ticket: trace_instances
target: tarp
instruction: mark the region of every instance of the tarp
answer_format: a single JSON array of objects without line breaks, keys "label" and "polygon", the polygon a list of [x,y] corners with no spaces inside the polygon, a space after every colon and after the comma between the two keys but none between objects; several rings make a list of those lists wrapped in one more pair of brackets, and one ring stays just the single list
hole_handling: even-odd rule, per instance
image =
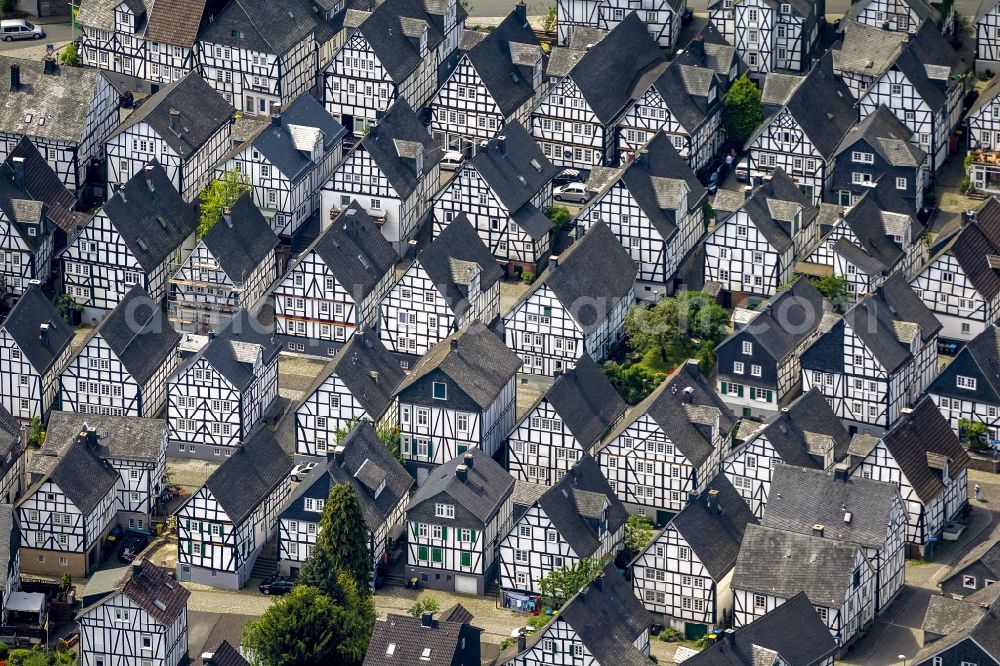
[{"label": "tarp", "polygon": [[6,610],[11,611],[33,613],[42,613],[45,602],[45,594],[39,593],[13,592],[8,599],[6,605]]}]

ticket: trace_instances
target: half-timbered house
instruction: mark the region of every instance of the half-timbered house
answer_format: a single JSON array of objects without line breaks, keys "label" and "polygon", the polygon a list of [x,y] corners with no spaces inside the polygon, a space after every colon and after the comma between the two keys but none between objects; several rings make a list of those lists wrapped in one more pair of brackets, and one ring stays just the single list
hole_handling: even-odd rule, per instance
[{"label": "half-timbered house", "polygon": [[409,470],[416,475],[418,483],[423,483],[429,470],[459,456],[468,449],[478,448],[489,456],[495,455],[515,423],[515,378],[522,361],[505,346],[500,338],[483,324],[477,321],[463,327],[427,351],[399,386],[397,396],[402,455]]},{"label": "half-timbered house", "polygon": [[582,560],[590,558],[601,560],[614,557],[622,546],[628,514],[624,506],[611,489],[598,464],[590,455],[586,454],[565,473],[561,480],[549,488],[521,515],[516,519],[510,532],[499,544],[499,583],[502,589],[541,594],[540,580],[556,569],[574,567]]},{"label": "half-timbered house", "polygon": [[[553,376],[558,372],[572,369],[582,354],[589,354],[594,361],[604,360],[611,348],[623,337],[625,316],[635,303],[635,288],[636,264],[618,241],[606,222],[598,221],[561,256],[550,258],[547,268],[502,319],[506,345],[518,354],[524,363],[521,371],[525,373]],[[592,280],[593,275],[603,276],[599,281]]]},{"label": "half-timbered house", "polygon": [[165,571],[147,559],[124,569],[124,574],[114,590],[98,601],[80,611],[76,617],[80,627],[79,663],[88,666],[95,666],[130,663],[164,666],[174,666],[187,660],[189,647],[188,636],[188,600],[191,592],[180,585]]},{"label": "half-timbered house", "polygon": [[929,248],[930,259],[911,282],[914,291],[942,324],[941,337],[949,340],[968,341],[978,335],[1000,317],[1000,201],[990,197],[978,209],[963,214],[962,225]]},{"label": "half-timbered house", "polygon": [[990,195],[1000,193],[1000,170],[994,162],[1000,149],[1000,81],[994,78],[974,101],[967,112],[965,121],[968,125],[969,149],[968,155],[970,162],[967,169],[972,189]]},{"label": "half-timbered house", "polygon": [[275,331],[288,350],[323,356],[332,355],[361,328],[377,330],[379,326],[379,307],[395,280],[394,266],[398,256],[392,245],[380,234],[375,222],[357,202],[352,202],[322,234],[300,256],[272,290],[275,313]]},{"label": "half-timbered house", "polygon": [[903,586],[906,532],[906,512],[897,487],[891,483],[849,478],[848,465],[839,465],[832,476],[827,471],[787,465],[777,465],[773,474],[770,497],[762,524],[767,527],[809,535],[821,530],[825,537],[861,547],[873,569],[875,578],[874,610],[877,614],[889,605]]},{"label": "half-timbered house", "polygon": [[809,195],[803,193],[790,174],[779,167],[765,177],[762,184],[749,193],[739,209],[722,219],[708,235],[704,247],[704,279],[718,282],[734,304],[748,298],[774,297],[779,287],[791,279],[796,264],[819,239],[819,225],[815,223],[818,213]]},{"label": "half-timbered house", "polygon": [[857,120],[857,113],[849,88],[833,74],[832,57],[829,53],[821,59],[803,79],[795,81],[784,81],[793,77],[786,76],[779,82],[792,83],[791,90],[775,98],[775,104],[765,106],[773,110],[746,142],[749,172],[767,174],[780,167],[815,204],[819,203],[833,176],[833,160],[836,150],[847,133]]},{"label": "half-timbered house", "polygon": [[0,541],[0,566],[4,567],[0,572],[0,579],[2,579],[2,590],[0,590],[0,616],[6,626],[8,620],[8,611],[7,606],[13,594],[21,589],[20,572],[20,529],[17,522],[13,505],[9,503],[5,503],[0,506],[0,532],[3,536]]},{"label": "half-timbered house", "polygon": [[950,32],[954,17],[954,8],[948,5],[948,16],[943,16],[937,7],[926,0],[863,0],[852,5],[847,15],[848,19],[883,30],[913,34],[926,22],[943,32]]},{"label": "half-timbered house", "polygon": [[36,455],[33,464],[48,464],[48,471],[38,476],[15,505],[21,533],[21,572],[59,576],[66,572],[79,577],[88,576],[101,563],[104,538],[117,521],[117,493],[121,477],[108,460],[98,455],[96,438],[84,433],[83,437],[74,437],[61,456],[47,459]]},{"label": "half-timbered house", "polygon": [[335,436],[338,431],[351,425],[354,421],[368,421],[381,426],[395,426],[398,418],[395,394],[405,375],[398,362],[389,352],[372,329],[359,329],[318,374],[313,384],[307,388],[299,404],[294,407],[295,439],[295,454],[309,456],[327,456],[336,446]]},{"label": "half-timbered house", "polygon": [[543,211],[552,204],[551,181],[558,171],[542,153],[537,144],[516,120],[504,125],[498,136],[490,141],[481,143],[475,157],[463,164],[456,175],[434,198],[434,236],[438,235],[459,215],[464,214],[494,257],[505,267],[508,275],[518,275],[523,271],[537,274],[549,250],[549,239],[552,223]]},{"label": "half-timbered house", "polygon": [[472,625],[473,615],[460,604],[456,604],[435,618],[433,612],[425,611],[418,617],[388,613],[385,618],[377,618],[362,666],[384,666],[388,664],[420,664],[428,666],[446,666],[481,663],[482,657],[481,635],[484,630]]},{"label": "half-timbered house", "polygon": [[846,207],[855,205],[864,194],[879,184],[886,188],[892,187],[894,195],[904,200],[908,205],[910,214],[917,214],[924,207],[924,186],[929,178],[929,162],[927,154],[912,143],[913,132],[899,121],[887,107],[882,106],[848,131],[835,152],[833,160],[833,177],[824,194],[824,201]]},{"label": "half-timbered house", "polygon": [[331,446],[331,455],[299,485],[280,514],[278,525],[278,565],[280,574],[295,576],[306,560],[310,557],[320,530],[320,520],[325,502],[336,484],[349,484],[356,493],[366,527],[374,581],[387,564],[390,547],[402,532],[409,492],[414,480],[380,439],[371,423],[363,420],[335,448]]},{"label": "half-timbered house", "polygon": [[914,666],[962,666],[962,664],[983,664],[1000,661],[1000,648],[997,644],[996,637],[1000,631],[1000,611],[994,589],[989,596],[978,606],[963,614],[964,618],[951,616],[948,625],[952,631],[945,636],[934,642],[925,641],[925,645],[912,659]]},{"label": "half-timbered house", "polygon": [[[44,199],[32,195],[28,188],[26,159],[10,156],[0,166],[0,258],[0,275],[3,279],[6,293],[16,296],[20,295],[32,281],[47,282],[50,276],[57,226],[50,216],[47,203]],[[53,210],[52,215],[57,215],[62,212],[58,206]],[[30,140],[22,138],[21,142],[30,145]],[[66,191],[60,182],[61,191]]]},{"label": "half-timbered house", "polygon": [[488,35],[474,30],[463,31],[459,46],[459,60],[428,104],[432,114],[431,129],[447,149],[460,151],[467,155],[474,155],[482,141],[489,141],[509,123],[528,124],[531,110],[547,86],[544,71],[546,61],[537,38],[527,20],[525,4],[521,3]]},{"label": "half-timbered house", "polygon": [[108,71],[110,76],[118,74],[139,85],[142,90],[154,93],[162,86],[179,80],[195,67],[195,43],[199,28],[218,2],[171,0],[156,0],[152,2],[138,2],[134,0],[81,0],[74,20],[81,29],[79,53],[81,64]]},{"label": "half-timbered house", "polygon": [[748,525],[736,564],[732,582],[734,594],[734,627],[743,627],[778,607],[799,593],[804,592],[840,647],[848,645],[875,619],[875,574],[863,548],[856,544],[842,541],[827,533],[820,526],[810,535],[756,525]]},{"label": "half-timbered house", "polygon": [[167,293],[169,279],[194,247],[198,218],[194,208],[180,196],[164,169],[154,161],[134,176],[105,203],[88,224],[80,229],[60,255],[65,292],[83,307],[83,318],[94,325],[109,311],[114,309],[133,285],[140,285],[153,301],[161,301]]},{"label": "half-timbered house", "polygon": [[618,123],[666,66],[662,54],[637,13],[631,12],[600,41],[580,51],[581,55],[564,75],[559,75],[551,65],[547,73],[553,85],[532,112],[531,121],[532,135],[542,147],[543,154],[558,166],[589,170],[596,166],[618,164]]},{"label": "half-timbered house", "polygon": [[964,345],[951,361],[930,384],[926,392],[935,403],[956,434],[963,436],[960,421],[965,420],[984,424],[987,428],[986,439],[992,447],[1000,437],[1000,365],[1000,330],[995,323],[987,326],[981,333]]},{"label": "half-timbered house", "polygon": [[350,19],[345,18],[345,41],[323,73],[323,96],[327,111],[356,136],[362,136],[396,100],[402,98],[414,109],[423,107],[439,87],[439,71],[448,67],[456,51],[463,28],[466,12],[457,0],[435,3],[437,11],[430,11],[431,4],[416,0],[387,0],[374,6],[370,12],[352,12]]},{"label": "half-timbered house", "polygon": [[167,319],[159,303],[152,301],[139,285],[134,285],[118,305],[88,336],[60,376],[61,392],[61,409],[84,414],[154,417],[165,407],[167,378],[175,370],[178,358],[177,347],[181,338]]},{"label": "half-timbered house", "polygon": [[893,63],[868,89],[858,100],[858,111],[861,121],[883,105],[887,106],[900,121],[915,133],[911,140],[928,155],[931,175],[939,170],[947,158],[952,133],[959,123],[963,114],[962,103],[965,93],[964,75],[969,67],[934,22],[925,22],[907,41]]},{"label": "half-timbered house", "polygon": [[119,96],[105,75],[97,70],[57,65],[53,56],[43,61],[0,57],[0,71],[9,71],[9,85],[0,86],[0,159],[5,159],[23,137],[29,138],[68,189],[81,196],[88,182],[100,188],[99,178],[89,171],[92,161],[102,158],[104,141],[119,123]]},{"label": "half-timbered house", "polygon": [[708,22],[687,45],[684,49],[676,53],[672,61],[679,64],[701,68],[707,68],[715,72],[726,91],[745,69],[739,54],[734,47],[720,32],[712,22]]},{"label": "half-timbered house", "polygon": [[272,108],[270,123],[262,126],[253,136],[233,148],[215,169],[217,177],[227,170],[236,170],[243,174],[252,187],[254,202],[269,221],[275,233],[289,238],[319,209],[321,188],[330,180],[342,155],[342,145],[346,130],[334,120],[311,94],[305,92],[287,106]]},{"label": "half-timbered house", "polygon": [[748,505],[723,474],[718,474],[701,495],[690,503],[669,522],[638,555],[631,564],[633,590],[646,608],[657,619],[690,637],[706,633],[710,628],[724,626],[733,616],[733,595],[730,586],[733,571],[747,525],[759,522]]},{"label": "half-timbered house", "polygon": [[198,353],[190,356],[168,381],[166,414],[170,453],[175,456],[214,459],[231,456],[242,444],[250,432],[264,417],[278,397],[278,367],[280,347],[267,327],[246,311],[241,311],[220,334],[213,336]]},{"label": "half-timbered house", "polygon": [[125,527],[142,531],[150,531],[161,493],[167,485],[165,425],[162,420],[127,416],[84,415],[61,411],[52,413],[48,423],[44,445],[33,457],[29,466],[30,482],[35,483],[52,469],[71,447],[88,446],[98,457],[110,464],[119,477],[115,489],[115,509],[118,523]]},{"label": "half-timbered house", "polygon": [[697,362],[688,361],[629,413],[608,436],[596,456],[613,490],[630,511],[662,525],[705,489],[718,472],[723,457],[730,448],[735,418],[697,369]]},{"label": "half-timbered house", "polygon": [[0,326],[0,365],[4,370],[0,375],[0,403],[17,421],[26,423],[37,417],[44,421],[49,411],[59,402],[59,376],[70,361],[73,331],[37,285],[31,285],[25,292]]},{"label": "half-timbered house", "polygon": [[285,0],[278,4],[266,0],[232,0],[213,16],[197,36],[196,59],[200,75],[228,102],[245,114],[268,116],[275,104],[288,104],[315,85],[318,71],[318,47],[333,37],[332,29],[309,0]]},{"label": "half-timbered house", "polygon": [[156,160],[166,172],[173,186],[188,203],[194,201],[213,176],[213,169],[231,145],[231,126],[234,108],[195,72],[191,72],[179,81],[169,85],[145,101],[142,106],[127,117],[104,143],[107,159],[109,188],[114,190],[141,174],[149,161]]},{"label": "half-timbered house", "polygon": [[608,563],[594,580],[565,602],[558,612],[531,636],[519,638],[516,655],[499,663],[512,666],[567,666],[584,663],[590,666],[610,666],[620,664],[645,664],[649,662],[649,641],[652,618],[632,592],[629,585],[617,571],[613,563]]},{"label": "half-timbered house", "polygon": [[717,383],[719,395],[732,410],[744,417],[769,418],[799,395],[801,390],[800,354],[820,332],[822,323],[832,308],[806,277],[799,277],[788,289],[779,293],[760,306],[751,320],[741,325],[714,349],[718,360]]},{"label": "half-timbered house", "polygon": [[937,339],[941,324],[909,286],[902,275],[895,274],[857,304],[818,338],[800,357],[803,392],[816,387],[830,400],[834,410],[853,434],[858,431],[879,435],[897,419],[902,408],[913,405],[937,374]]},{"label": "half-timbered house", "polygon": [[750,438],[726,456],[722,464],[723,472],[736,490],[747,502],[755,516],[762,519],[770,494],[774,468],[782,463],[814,469],[829,470],[847,456],[851,437],[818,390],[811,390],[781,410]]},{"label": "half-timbered house", "polygon": [[845,19],[841,29],[841,38],[831,49],[833,71],[847,86],[855,100],[860,100],[871,87],[893,64],[910,38],[907,32],[888,31],[881,28]]},{"label": "half-timbered house", "polygon": [[794,0],[790,2],[778,2],[771,0],[714,0],[708,4],[709,19],[715,26],[736,48],[751,74],[756,76],[782,70],[806,72],[812,64],[812,54],[819,41],[824,23],[825,2],[817,0]]},{"label": "half-timbered house", "polygon": [[231,207],[224,210],[217,221],[198,243],[170,279],[170,294],[168,309],[171,321],[181,330],[198,333],[221,330],[240,310],[253,308],[277,277],[276,248],[279,241],[268,222],[255,205],[250,194],[244,192]]},{"label": "half-timbered house", "polygon": [[337,216],[335,212],[345,208],[356,200],[380,225],[382,233],[398,253],[402,254],[431,207],[433,194],[440,186],[440,162],[443,152],[415,112],[404,100],[397,101],[346,155],[321,193],[321,221],[324,227]]},{"label": "half-timbered house", "polygon": [[187,500],[176,512],[178,536],[177,580],[230,589],[239,589],[247,582],[257,558],[265,544],[274,536],[280,510],[291,492],[289,474],[293,463],[266,427],[261,427],[249,436],[243,445],[234,451]]},{"label": "half-timbered house", "polygon": [[866,451],[859,451],[860,462],[851,471],[852,478],[872,479],[894,483],[899,487],[907,515],[906,542],[912,546],[911,556],[931,554],[921,550],[935,537],[939,537],[946,523],[958,515],[968,504],[968,467],[971,460],[930,397],[925,397],[911,410],[904,412],[896,423]]},{"label": "half-timbered house", "polygon": [[489,325],[500,315],[499,295],[502,272],[495,259],[465,215],[460,213],[431,243],[422,249],[400,277],[385,294],[380,305],[380,337],[390,351],[407,355],[422,355],[452,333],[474,321]]},{"label": "half-timbered house", "polygon": [[558,40],[560,44],[565,44],[571,39],[576,28],[580,26],[611,30],[626,18],[627,14],[636,13],[643,21],[649,34],[659,47],[669,51],[677,47],[682,25],[682,17],[687,8],[686,0],[643,0],[637,3],[624,0],[558,0],[556,4],[557,14]]},{"label": "half-timbered house", "polygon": [[556,375],[554,382],[528,409],[507,438],[506,461],[508,471],[519,481],[551,486],[559,482],[568,470],[586,454],[592,455],[601,438],[623,418],[626,405],[596,363],[587,355],[581,355],[572,369]]},{"label": "half-timbered house", "polygon": [[994,71],[1000,71],[1000,3],[989,0],[982,0],[972,21],[976,37],[975,68],[977,72]]},{"label": "half-timbered house", "polygon": [[[803,593],[798,593],[784,603],[750,623],[734,630],[727,630],[718,641],[702,651],[691,656],[688,660],[691,666],[758,666],[762,662],[780,663],[789,666],[833,666],[838,647],[808,597]],[[794,625],[795,631],[789,631]]]},{"label": "half-timbered house", "polygon": [[500,542],[509,532],[513,523],[513,478],[482,449],[474,447],[432,470],[406,507],[407,539],[407,576],[418,577],[421,586],[482,596],[495,577]]},{"label": "half-timbered house", "polygon": [[937,584],[943,594],[953,599],[961,599],[973,594],[978,590],[983,590],[1000,580],[1000,541],[987,541],[975,547],[957,563],[953,566],[946,577],[940,580]]},{"label": "half-timbered house", "polygon": [[[22,493],[26,484],[27,439],[27,429],[13,417],[7,409],[0,405],[0,504],[12,504]],[[3,542],[0,538],[0,547]]]},{"label": "half-timbered house", "polygon": [[684,259],[700,241],[705,230],[704,207],[708,194],[691,169],[684,162],[668,134],[659,131],[617,171],[599,170],[590,181],[601,181],[594,197],[581,211],[577,218],[577,227],[585,230],[602,219],[638,267],[636,297],[645,300],[656,300],[679,287],[678,270]]}]

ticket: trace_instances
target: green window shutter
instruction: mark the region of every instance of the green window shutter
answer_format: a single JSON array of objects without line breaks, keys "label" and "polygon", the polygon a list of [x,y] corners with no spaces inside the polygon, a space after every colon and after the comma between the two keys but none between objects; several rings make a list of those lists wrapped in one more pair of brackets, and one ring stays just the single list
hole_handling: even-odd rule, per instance
[{"label": "green window shutter", "polygon": [[720,382],[720,393],[724,395],[728,394],[728,384],[725,382]]},{"label": "green window shutter", "polygon": [[422,561],[426,561],[428,558],[428,550],[426,546],[420,546],[418,549],[418,560]]},{"label": "green window shutter", "polygon": [[224,538],[225,534],[225,530],[224,525],[220,525],[219,528],[219,534],[220,538]]},{"label": "green window shutter", "polygon": [[744,389],[743,385],[737,385],[738,398],[739,397],[743,397],[744,395]]},{"label": "green window shutter", "polygon": [[428,458],[433,458],[433,445],[432,440],[428,440],[427,443],[427,452]]},{"label": "green window shutter", "polygon": [[432,548],[432,561],[435,563],[441,563],[443,558],[442,549],[438,548]]},{"label": "green window shutter", "polygon": [[189,555],[192,554],[192,544],[189,540],[187,543],[187,552]]},{"label": "green window shutter", "polygon": [[467,567],[471,566],[471,553],[467,551],[461,551],[461,566]]},{"label": "green window shutter", "polygon": [[467,446],[463,444],[459,444],[457,448],[458,453],[459,455],[463,454],[468,450]]},{"label": "green window shutter", "polygon": [[768,402],[771,402],[773,398],[773,391],[771,390],[767,390],[766,393],[766,398]]},{"label": "green window shutter", "polygon": [[448,530],[446,526],[442,526],[442,538],[443,540],[447,540],[448,536]]},{"label": "green window shutter", "polygon": [[476,542],[478,533],[476,530],[472,530],[471,533],[471,540],[473,543]]},{"label": "green window shutter", "polygon": [[186,519],[185,522],[185,529],[190,530],[190,519]]}]

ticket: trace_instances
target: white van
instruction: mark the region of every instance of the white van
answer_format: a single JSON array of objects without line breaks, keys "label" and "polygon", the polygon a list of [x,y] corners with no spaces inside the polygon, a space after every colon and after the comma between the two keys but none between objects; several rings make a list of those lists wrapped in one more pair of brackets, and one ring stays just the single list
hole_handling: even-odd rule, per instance
[{"label": "white van", "polygon": [[21,39],[41,39],[45,37],[46,33],[42,28],[22,19],[12,19],[0,21],[0,29],[2,29],[2,40],[8,42]]}]

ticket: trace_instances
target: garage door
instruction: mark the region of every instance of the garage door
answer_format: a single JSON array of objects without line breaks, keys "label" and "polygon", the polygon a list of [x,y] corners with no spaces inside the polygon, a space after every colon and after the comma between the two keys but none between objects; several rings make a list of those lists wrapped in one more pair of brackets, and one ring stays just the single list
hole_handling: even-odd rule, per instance
[{"label": "garage door", "polygon": [[478,595],[478,589],[477,580],[475,577],[463,576],[455,576],[455,592],[473,595]]}]

